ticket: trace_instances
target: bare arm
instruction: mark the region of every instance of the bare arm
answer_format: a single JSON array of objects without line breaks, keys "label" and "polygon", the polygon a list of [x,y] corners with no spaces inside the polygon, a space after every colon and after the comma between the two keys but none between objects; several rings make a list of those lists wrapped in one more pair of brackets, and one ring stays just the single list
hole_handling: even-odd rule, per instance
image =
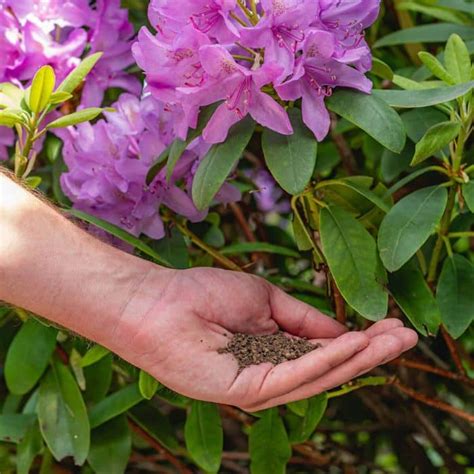
[{"label": "bare arm", "polygon": [[[364,332],[349,332],[340,324],[309,306],[292,298],[260,278],[246,274],[206,268],[177,271],[162,268],[103,244],[76,227],[52,208],[0,173],[0,299],[31,311],[103,345],[135,365],[149,372],[170,388],[193,398],[236,405],[252,411],[308,397],[346,382],[396,357],[417,343],[417,335],[397,320],[383,320]],[[321,349],[275,367],[268,363],[250,367],[239,373],[237,362],[228,354],[219,354],[218,350],[226,345],[230,334],[240,332],[251,334],[274,333],[278,328],[291,335],[308,338],[322,345]]]}]

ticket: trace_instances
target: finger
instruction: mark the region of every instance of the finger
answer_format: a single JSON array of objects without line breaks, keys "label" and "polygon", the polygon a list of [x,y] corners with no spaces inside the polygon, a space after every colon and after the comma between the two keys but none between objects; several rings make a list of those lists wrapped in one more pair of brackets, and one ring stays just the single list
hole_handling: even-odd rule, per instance
[{"label": "finger", "polygon": [[293,298],[277,287],[270,285],[270,300],[273,318],[279,325],[283,329],[294,335],[311,339],[337,337],[348,331],[347,328],[330,317],[323,314],[309,305]]},{"label": "finger", "polygon": [[325,347],[316,350],[296,360],[286,362],[276,366],[267,371],[262,380],[257,394],[256,395],[257,399],[267,400],[293,391],[299,387],[323,375],[335,367],[343,363],[368,346],[369,342],[369,338],[362,332],[351,332],[341,336]]},{"label": "finger", "polygon": [[369,327],[364,333],[371,338],[389,331],[396,328],[403,327],[403,323],[401,320],[394,318],[389,318],[378,322]]},{"label": "finger", "polygon": [[410,329],[402,328],[397,328],[385,334],[379,335],[371,339],[368,347],[356,355],[348,362],[337,367],[318,379],[306,384],[291,392],[245,409],[251,411],[256,411],[280,405],[294,401],[305,399],[333,388],[341,385],[361,375],[370,371],[374,368],[396,358],[403,352],[410,349],[415,346],[418,340],[417,334]]}]

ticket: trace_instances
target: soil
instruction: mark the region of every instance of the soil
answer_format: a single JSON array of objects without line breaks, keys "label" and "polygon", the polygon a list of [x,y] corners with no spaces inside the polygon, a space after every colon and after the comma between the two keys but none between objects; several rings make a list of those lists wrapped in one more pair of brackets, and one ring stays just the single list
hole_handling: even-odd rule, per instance
[{"label": "soil", "polygon": [[271,363],[275,365],[288,361],[297,359],[320,347],[320,345],[313,344],[305,339],[291,338],[280,332],[276,334],[259,336],[244,334],[235,334],[230,340],[226,347],[218,350],[219,354],[230,354],[234,356],[239,365],[239,372],[248,367],[265,363]]}]

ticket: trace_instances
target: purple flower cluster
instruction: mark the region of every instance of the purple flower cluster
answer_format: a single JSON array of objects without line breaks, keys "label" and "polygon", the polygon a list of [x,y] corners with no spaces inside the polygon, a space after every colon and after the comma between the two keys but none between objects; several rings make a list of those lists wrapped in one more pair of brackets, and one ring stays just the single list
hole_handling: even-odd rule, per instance
[{"label": "purple flower cluster", "polygon": [[134,62],[130,49],[134,33],[132,25],[128,21],[127,10],[120,8],[120,0],[97,0],[93,7],[88,0],[0,0],[0,82],[28,83],[40,67],[47,64],[53,67],[60,81],[80,62],[86,51],[92,52],[103,51],[104,55],[86,84],[83,94],[83,105],[88,106],[100,105],[106,88],[116,86],[136,94],[140,92],[140,82],[123,71]]},{"label": "purple flower cluster", "polygon": [[140,31],[138,40],[133,47],[135,58],[147,76],[147,88],[160,103],[175,110],[177,135],[184,138],[189,127],[195,128],[201,107],[222,101],[202,134],[207,143],[224,142],[231,126],[249,114],[260,124],[283,134],[292,134],[292,127],[285,109],[285,101],[302,100],[303,119],[319,141],[325,138],[330,128],[330,118],[324,102],[336,87],[351,87],[367,93],[371,91],[371,82],[363,75],[371,68],[371,53],[364,39],[364,30],[375,21],[378,14],[380,0],[152,0],[149,9],[149,20],[157,32],[153,35],[146,27]]},{"label": "purple flower cluster", "polygon": [[[85,123],[61,133],[64,143],[63,155],[69,171],[61,176],[61,185],[66,194],[74,202],[74,207],[126,229],[130,233],[137,236],[143,233],[156,240],[164,236],[164,226],[159,214],[160,206],[163,205],[194,222],[204,219],[207,213],[197,211],[190,196],[192,181],[200,159],[210,147],[198,140],[193,143],[178,161],[170,180],[166,180],[166,169],[162,170],[150,184],[146,185],[146,177],[154,161],[175,138],[173,127],[174,111],[167,109],[150,96],[141,101],[131,94],[123,94],[115,105],[116,112],[106,114],[106,120],[101,120],[94,125]],[[216,198],[223,203],[240,199],[240,193],[227,183]]]}]

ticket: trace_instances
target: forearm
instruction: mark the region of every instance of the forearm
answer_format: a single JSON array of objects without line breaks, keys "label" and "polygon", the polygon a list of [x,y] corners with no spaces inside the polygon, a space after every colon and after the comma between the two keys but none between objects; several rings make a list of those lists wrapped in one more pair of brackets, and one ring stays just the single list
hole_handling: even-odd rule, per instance
[{"label": "forearm", "polygon": [[[52,208],[0,173],[0,300],[28,310],[86,337],[108,346],[112,345],[108,335],[114,332],[122,320],[123,313],[133,311],[128,305],[152,272],[157,285],[162,284],[155,274],[159,273],[159,267],[118,250],[99,241],[78,228]],[[143,305],[135,311],[146,311],[146,296]],[[166,279],[163,274],[163,286]]]}]

